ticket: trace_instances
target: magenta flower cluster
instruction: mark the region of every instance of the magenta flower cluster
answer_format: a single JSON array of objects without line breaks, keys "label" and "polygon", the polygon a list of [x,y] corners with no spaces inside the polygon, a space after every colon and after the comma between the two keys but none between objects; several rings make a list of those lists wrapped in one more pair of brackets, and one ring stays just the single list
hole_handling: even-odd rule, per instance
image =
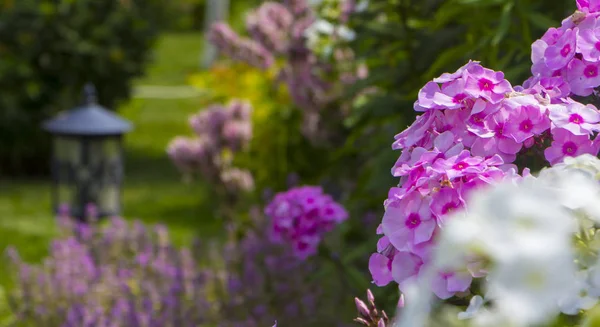
[{"label": "magenta flower cluster", "polygon": [[328,195],[323,193],[321,187],[313,186],[300,186],[277,194],[265,209],[265,214],[271,219],[270,236],[271,240],[278,243],[285,243],[290,244],[296,256],[303,259],[316,254],[323,235],[348,218],[348,214],[345,209]]},{"label": "magenta flower cluster", "polygon": [[193,138],[183,137],[176,137],[168,146],[167,153],[176,166],[185,174],[199,173],[205,178],[224,184],[229,190],[251,190],[254,186],[252,175],[247,171],[232,167],[231,163],[232,155],[247,148],[252,136],[251,105],[245,102],[234,100],[226,106],[218,105],[213,105],[190,117],[189,124],[197,136]]},{"label": "magenta flower cluster", "polygon": [[[371,256],[369,266],[374,282],[381,287],[394,280],[403,289],[407,283],[418,277],[422,266],[428,263],[431,248],[435,245],[435,235],[444,225],[449,212],[463,209],[473,191],[500,180],[520,178],[515,161],[524,156],[539,156],[554,164],[569,156],[576,156],[586,153],[597,155],[600,144],[595,134],[600,130],[600,113],[593,105],[584,105],[569,98],[552,98],[557,89],[534,86],[530,88],[519,87],[516,92],[503,74],[483,67],[477,62],[471,61],[453,74],[446,73],[426,84],[420,91],[414,109],[422,113],[412,125],[395,137],[393,148],[403,150],[392,170],[393,176],[400,178],[399,186],[391,189],[385,204],[386,211],[378,231],[382,236],[377,245],[377,252]],[[482,276],[476,261],[459,271],[448,271],[439,275],[431,286],[438,297],[445,299],[468,289],[473,278]]]},{"label": "magenta flower cluster", "polygon": [[600,6],[598,0],[578,0],[577,5],[579,10],[574,14],[564,20],[559,28],[550,28],[541,38],[532,44],[532,53],[531,57],[533,62],[532,71],[533,77],[525,83],[526,87],[537,84],[543,87],[551,89],[552,97],[566,97],[570,93],[581,96],[591,95],[596,87],[600,86]]}]

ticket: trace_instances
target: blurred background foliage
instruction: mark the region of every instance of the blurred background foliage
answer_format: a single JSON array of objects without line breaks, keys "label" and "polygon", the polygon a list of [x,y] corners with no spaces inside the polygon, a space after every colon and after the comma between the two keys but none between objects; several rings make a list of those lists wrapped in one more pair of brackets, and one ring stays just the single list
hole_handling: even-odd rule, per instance
[{"label": "blurred background foliage", "polygon": [[298,118],[292,107],[288,94],[283,85],[279,87],[273,87],[272,82],[275,74],[274,70],[260,71],[245,64],[226,61],[220,61],[207,70],[190,76],[189,80],[190,84],[200,89],[207,90],[206,104],[215,103],[225,103],[231,99],[243,99],[250,102],[253,107],[252,118],[254,129],[249,151],[237,156],[236,161],[253,172],[255,183],[259,190],[270,188],[281,189],[286,187],[285,183],[287,176],[291,171],[288,165],[289,159],[287,155],[293,146],[303,141],[300,135],[294,135],[291,123]]},{"label": "blurred background foliage", "polygon": [[[113,110],[130,97],[133,79],[142,76],[149,63],[153,60],[152,49],[160,32],[186,32],[202,30],[204,23],[205,0],[181,0],[175,1],[143,0],[0,0],[0,175],[32,175],[47,174],[49,142],[39,127],[41,121],[61,110],[69,109],[80,102],[81,87],[88,81],[97,86],[101,104]],[[239,17],[251,6],[259,2],[254,0],[232,0],[230,16]],[[241,25],[238,18],[235,25]]]},{"label": "blurred background foliage", "polygon": [[[503,70],[513,85],[518,85],[529,76],[531,43],[552,26],[556,26],[575,10],[575,2],[570,0],[554,1],[552,5],[534,0],[370,0],[365,8],[357,1],[359,11],[351,16],[348,25],[356,34],[356,38],[347,44],[354,52],[355,60],[365,62],[370,76],[346,88],[341,101],[352,99],[349,113],[344,120],[346,141],[344,145],[323,150],[310,144],[300,136],[300,114],[283,86],[274,87],[272,70],[262,71],[223,60],[209,70],[193,75],[190,79],[191,85],[210,91],[206,103],[227,101],[232,98],[248,99],[254,107],[254,136],[251,151],[237,158],[241,165],[253,171],[259,192],[286,189],[286,177],[292,173],[299,174],[302,184],[323,184],[328,191],[342,197],[353,218],[343,228],[345,248],[355,248],[351,259],[343,259],[365,268],[367,255],[374,250],[374,229],[365,229],[365,220],[378,220],[382,211],[382,203],[390,186],[398,182],[391,177],[390,170],[399,153],[391,150],[392,137],[412,122],[416,114],[412,109],[418,90],[428,81],[444,72],[453,72],[470,59],[481,61],[483,65],[496,70]],[[339,18],[339,12],[329,11],[322,17],[333,22]],[[244,34],[243,24],[233,26],[239,33]]]},{"label": "blurred background foliage", "polygon": [[52,0],[1,0],[0,6],[0,174],[24,173],[31,174],[46,172],[49,146],[47,138],[40,129],[40,122],[60,110],[68,109],[82,101],[80,95],[82,85],[89,81],[97,85],[100,103],[110,108],[129,96],[131,79],[141,75],[150,59],[150,51],[167,17],[163,16],[164,1],[158,0]]}]

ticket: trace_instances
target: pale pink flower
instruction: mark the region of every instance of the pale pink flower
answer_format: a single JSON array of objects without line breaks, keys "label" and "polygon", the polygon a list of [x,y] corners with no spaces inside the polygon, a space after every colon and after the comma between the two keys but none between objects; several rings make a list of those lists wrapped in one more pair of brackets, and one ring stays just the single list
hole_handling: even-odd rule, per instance
[{"label": "pale pink flower", "polygon": [[392,260],[386,256],[379,253],[373,253],[369,260],[368,267],[370,272],[373,279],[373,283],[378,286],[384,286],[388,284],[393,280],[392,271]]},{"label": "pale pink flower", "polygon": [[430,240],[436,227],[436,223],[431,213],[429,206],[429,201],[421,196],[418,192],[412,192],[399,201],[390,203],[387,207],[382,222],[382,227],[385,235],[388,236],[389,240],[394,247],[399,250],[406,249],[409,245],[422,243]]},{"label": "pale pink flower", "polygon": [[458,292],[465,292],[470,286],[472,282],[472,275],[468,272],[443,272],[436,275],[432,282],[432,291],[441,299],[447,299],[453,296]]},{"label": "pale pink flower", "polygon": [[512,91],[512,87],[508,81],[504,79],[504,75],[502,72],[498,72],[479,66],[475,66],[468,70],[467,81],[465,87],[465,92],[476,98],[482,97],[493,103],[497,103],[503,100],[506,93]]},{"label": "pale pink flower", "polygon": [[446,187],[433,194],[432,201],[430,206],[432,213],[436,216],[438,221],[440,225],[444,224],[446,216],[450,213],[456,211],[454,210],[460,209],[464,206],[456,189]]},{"label": "pale pink flower", "polygon": [[575,95],[586,96],[593,94],[593,89],[600,85],[600,62],[595,62],[595,63],[575,58],[571,62],[568,67],[566,76],[571,88],[571,90]]},{"label": "pale pink flower", "polygon": [[598,152],[597,148],[592,142],[587,135],[574,135],[568,130],[561,128],[552,129],[553,140],[552,145],[544,151],[545,158],[553,165],[562,161],[566,157],[575,157],[585,153],[588,153],[596,156]]},{"label": "pale pink flower", "polygon": [[592,104],[584,105],[575,101],[571,101],[563,105],[554,105],[550,107],[550,118],[554,126],[558,128],[563,128],[570,131],[573,135],[589,135],[596,131],[600,130],[600,112]]},{"label": "pale pink flower", "polygon": [[556,41],[556,43],[548,47],[544,52],[545,62],[546,65],[549,69],[556,70],[560,69],[566,66],[573,58],[576,52],[576,32],[572,29],[567,29]]},{"label": "pale pink flower", "polygon": [[423,264],[423,260],[418,256],[412,253],[404,251],[399,251],[394,257],[392,263],[392,275],[394,279],[398,284],[401,291],[405,291],[405,287],[416,281],[417,276],[418,277],[420,269]]}]

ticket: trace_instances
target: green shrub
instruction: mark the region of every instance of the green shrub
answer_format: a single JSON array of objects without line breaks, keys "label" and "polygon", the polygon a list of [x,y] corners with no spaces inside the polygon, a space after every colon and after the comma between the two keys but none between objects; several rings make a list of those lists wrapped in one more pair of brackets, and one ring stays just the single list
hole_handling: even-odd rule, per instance
[{"label": "green shrub", "polygon": [[47,167],[48,139],[40,129],[40,122],[61,110],[70,108],[79,102],[82,86],[87,82],[93,82],[98,88],[100,103],[113,109],[119,101],[128,98],[132,79],[141,74],[150,58],[150,50],[164,21],[163,0],[0,0],[0,174],[44,172]]}]

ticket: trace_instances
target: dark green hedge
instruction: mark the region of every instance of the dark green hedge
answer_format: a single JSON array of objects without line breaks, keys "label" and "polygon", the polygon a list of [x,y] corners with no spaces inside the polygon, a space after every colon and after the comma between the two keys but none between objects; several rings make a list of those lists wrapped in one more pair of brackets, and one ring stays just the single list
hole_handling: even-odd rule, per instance
[{"label": "dark green hedge", "polygon": [[150,50],[164,21],[164,0],[0,0],[0,175],[23,173],[43,173],[47,171],[48,139],[40,129],[40,122],[59,111],[76,105],[79,100],[82,86],[90,80],[97,86],[101,104],[113,109],[120,100],[126,99],[130,92],[131,80],[142,73],[150,58]]}]

